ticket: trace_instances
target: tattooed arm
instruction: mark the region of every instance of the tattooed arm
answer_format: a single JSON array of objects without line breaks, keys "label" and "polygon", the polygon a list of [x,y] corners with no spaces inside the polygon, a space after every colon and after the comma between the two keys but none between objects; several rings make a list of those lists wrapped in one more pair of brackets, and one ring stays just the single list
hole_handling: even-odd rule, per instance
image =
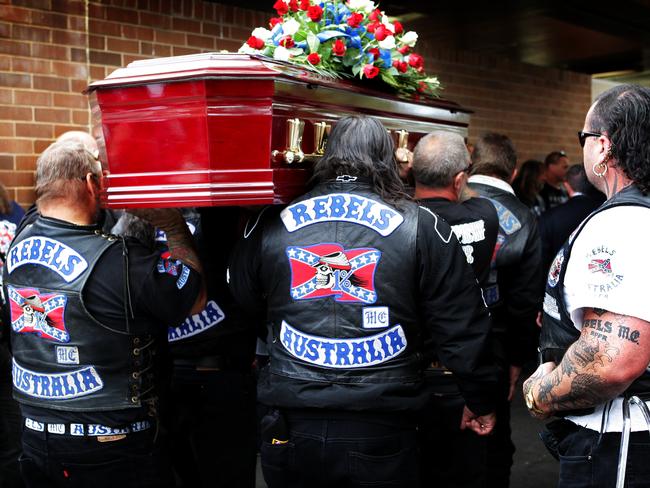
[{"label": "tattooed arm", "polygon": [[616,314],[600,309],[585,309],[581,334],[578,340],[568,349],[559,365],[555,368],[545,362],[524,384],[524,397],[533,401],[529,408],[531,415],[540,418],[546,418],[556,412],[594,407],[619,395],[639,376],[643,373],[650,362],[650,323],[634,317]]},{"label": "tattooed arm", "polygon": [[202,286],[198,296],[190,312],[192,314],[198,313],[205,307],[207,295],[203,267],[198,255],[194,240],[179,210],[171,208],[136,208],[127,210],[131,213],[149,222],[154,226],[166,232],[167,246],[170,254],[173,259],[179,260],[201,275],[202,279]]}]

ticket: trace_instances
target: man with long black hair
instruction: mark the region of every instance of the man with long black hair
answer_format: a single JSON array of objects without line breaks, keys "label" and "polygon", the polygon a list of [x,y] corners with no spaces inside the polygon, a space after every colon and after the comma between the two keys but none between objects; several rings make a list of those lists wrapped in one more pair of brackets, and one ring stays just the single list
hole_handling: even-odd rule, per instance
[{"label": "man with long black hair", "polygon": [[650,270],[646,245],[650,237],[650,89],[633,85],[620,85],[601,94],[588,111],[583,129],[578,134],[583,151],[585,170],[591,183],[607,196],[607,201],[588,217],[568,240],[555,258],[547,279],[542,332],[540,343],[543,364],[524,384],[524,395],[531,414],[539,419],[558,414],[565,418],[549,424],[553,445],[560,460],[560,487],[590,486],[595,487],[632,486],[648,486],[650,476],[648,422],[643,413],[649,414],[646,402],[650,396],[650,303],[647,297],[647,283]]},{"label": "man with long black hair", "polygon": [[402,487],[418,487],[415,412],[425,404],[426,394],[422,381],[425,345],[433,343],[442,361],[456,376],[467,406],[462,417],[463,426],[487,435],[494,425],[492,394],[496,374],[484,350],[489,330],[489,318],[474,277],[461,248],[448,225],[427,209],[420,208],[404,194],[393,155],[393,143],[381,123],[370,117],[346,117],[337,123],[328,141],[326,155],[315,165],[315,188],[283,209],[270,208],[248,224],[244,238],[234,255],[229,270],[232,293],[244,306],[266,318],[270,362],[261,375],[258,390],[259,400],[273,409],[262,421],[262,468],[269,487],[334,486],[354,482],[362,484],[385,483]]}]

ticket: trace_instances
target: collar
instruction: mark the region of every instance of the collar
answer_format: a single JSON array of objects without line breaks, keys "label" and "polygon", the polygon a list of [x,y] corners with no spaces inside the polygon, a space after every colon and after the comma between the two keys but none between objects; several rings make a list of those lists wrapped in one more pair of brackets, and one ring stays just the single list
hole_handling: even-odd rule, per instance
[{"label": "collar", "polygon": [[515,193],[511,186],[506,182],[500,179],[493,177],[485,175],[473,175],[468,178],[468,183],[472,183],[481,184],[494,187],[515,195]]}]

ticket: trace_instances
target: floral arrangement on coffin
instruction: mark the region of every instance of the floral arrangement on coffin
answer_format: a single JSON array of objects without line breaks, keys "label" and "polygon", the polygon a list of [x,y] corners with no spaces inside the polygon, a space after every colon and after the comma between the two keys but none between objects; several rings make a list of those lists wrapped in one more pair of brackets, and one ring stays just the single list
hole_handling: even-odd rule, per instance
[{"label": "floral arrangement on coffin", "polygon": [[417,96],[421,95],[436,96],[441,85],[435,76],[426,76],[423,57],[413,51],[418,35],[412,31],[405,31],[400,21],[393,21],[370,0],[277,0],[273,6],[279,16],[269,19],[269,29],[261,27],[255,29],[249,39],[240,49],[239,53],[261,54],[280,60],[307,66],[326,76],[339,77],[379,78],[403,95]]}]

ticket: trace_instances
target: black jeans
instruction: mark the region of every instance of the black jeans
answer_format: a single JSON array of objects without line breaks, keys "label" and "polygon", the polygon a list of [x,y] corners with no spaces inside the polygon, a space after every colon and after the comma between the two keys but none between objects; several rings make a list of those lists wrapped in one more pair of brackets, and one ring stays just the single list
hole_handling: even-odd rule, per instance
[{"label": "black jeans", "polygon": [[288,430],[288,443],[274,444],[262,434],[261,461],[265,480],[270,488],[299,488],[308,486],[312,488],[345,488],[371,486],[377,488],[392,487],[417,488],[419,484],[415,423],[409,425],[396,419],[399,414],[341,413],[324,411],[311,413],[291,411],[283,413]]},{"label": "black jeans", "polygon": [[441,488],[482,488],[486,486],[486,473],[487,439],[468,429],[460,430],[461,419],[465,403],[459,391],[433,394],[426,409],[422,412],[418,430],[418,436],[421,464],[420,469],[422,486]]},{"label": "black jeans", "polygon": [[154,442],[155,428],[151,428],[145,431],[129,434],[124,439],[100,443],[96,437],[76,437],[38,432],[23,428],[23,452],[19,461],[23,478],[28,488],[170,488],[174,485],[171,470],[161,450]]},{"label": "black jeans", "polygon": [[21,441],[22,419],[18,404],[12,397],[11,360],[6,344],[0,342],[0,488],[20,488],[24,486],[20,476],[18,460],[21,450]]},{"label": "black jeans", "polygon": [[[599,433],[589,429],[578,427],[563,438],[559,439],[558,450],[560,461],[560,473],[559,488],[613,488],[616,484],[616,480],[621,434],[617,433],[606,433],[601,437]],[[625,488],[633,488],[650,487],[650,435],[645,431],[631,433],[628,454],[626,473]]]},{"label": "black jeans", "polygon": [[255,381],[252,371],[224,370],[215,371],[205,370],[198,371],[193,367],[175,366],[172,381],[170,429],[173,466],[182,488],[254,488],[257,454],[256,437],[256,426],[257,422]]},{"label": "black jeans", "polygon": [[515,448],[511,438],[511,427],[510,423],[511,413],[511,402],[507,400],[509,385],[508,369],[504,367],[505,371],[500,375],[497,394],[496,411],[497,422],[493,431],[487,438],[487,484],[488,488],[509,488],[511,468],[512,467]]}]

